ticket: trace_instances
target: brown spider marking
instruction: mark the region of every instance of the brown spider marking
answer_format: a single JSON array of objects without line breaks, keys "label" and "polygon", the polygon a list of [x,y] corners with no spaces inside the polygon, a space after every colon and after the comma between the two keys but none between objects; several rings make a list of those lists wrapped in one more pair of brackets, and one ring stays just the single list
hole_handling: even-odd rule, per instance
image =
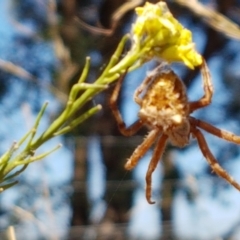
[{"label": "brown spider marking", "polygon": [[240,190],[240,186],[219,164],[211,152],[203,135],[199,128],[203,129],[213,135],[233,143],[240,144],[240,137],[226,131],[217,128],[205,122],[190,116],[191,113],[210,104],[213,93],[213,88],[209,70],[205,61],[202,62],[201,71],[204,88],[204,94],[202,98],[197,101],[189,102],[184,84],[174,72],[170,68],[167,64],[162,64],[153,70],[145,79],[136,90],[134,94],[134,100],[140,107],[138,115],[139,119],[129,127],[126,126],[118,109],[117,105],[117,101],[124,77],[124,74],[118,81],[110,99],[110,106],[118,124],[119,129],[122,134],[126,136],[130,136],[136,133],[142,126],[147,126],[150,130],[144,140],[134,151],[132,155],[124,166],[128,170],[133,169],[139,161],[156,141],[156,145],[146,175],[146,199],[151,204],[156,203],[151,201],[151,177],[164,151],[168,138],[174,146],[183,147],[189,144],[190,137],[191,135],[196,138],[200,149],[213,171],[218,175],[223,178],[237,189]]}]

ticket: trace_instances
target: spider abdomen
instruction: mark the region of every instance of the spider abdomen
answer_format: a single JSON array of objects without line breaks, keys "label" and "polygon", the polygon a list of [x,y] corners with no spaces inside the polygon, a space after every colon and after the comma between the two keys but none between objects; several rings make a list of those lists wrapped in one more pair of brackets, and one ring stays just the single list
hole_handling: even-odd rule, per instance
[{"label": "spider abdomen", "polygon": [[[183,146],[188,143],[189,133],[189,127],[188,118],[189,112],[188,101],[185,87],[183,83],[173,71],[167,71],[169,72],[160,73],[154,76],[143,96],[141,102],[139,114],[139,118],[144,122],[151,128],[160,128],[169,136],[170,140],[174,145],[179,146]],[[184,138],[179,142],[178,138]]]},{"label": "spider abdomen", "polygon": [[181,125],[182,121],[187,118],[189,113],[188,108],[188,101],[186,93],[185,87],[180,79],[176,75],[173,71],[170,71],[166,73],[159,73],[152,81],[149,85],[144,95],[143,95],[139,113],[139,117],[145,121],[146,119],[149,125],[157,125],[158,127],[162,127],[164,131],[173,125]]}]

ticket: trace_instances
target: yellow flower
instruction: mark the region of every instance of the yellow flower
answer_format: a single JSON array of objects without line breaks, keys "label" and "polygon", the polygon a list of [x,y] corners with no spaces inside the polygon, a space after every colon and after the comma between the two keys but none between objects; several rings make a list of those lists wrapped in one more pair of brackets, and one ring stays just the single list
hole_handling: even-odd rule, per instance
[{"label": "yellow flower", "polygon": [[182,62],[190,68],[194,68],[202,63],[202,58],[200,54],[195,50],[195,46],[192,40],[192,35],[190,31],[182,26],[173,16],[170,12],[165,2],[158,2],[157,4],[153,4],[146,2],[144,6],[136,8],[135,10],[138,16],[135,22],[132,27],[132,35],[133,45],[138,49],[145,49],[143,57],[145,59],[156,57],[161,58],[169,62],[179,61]]}]

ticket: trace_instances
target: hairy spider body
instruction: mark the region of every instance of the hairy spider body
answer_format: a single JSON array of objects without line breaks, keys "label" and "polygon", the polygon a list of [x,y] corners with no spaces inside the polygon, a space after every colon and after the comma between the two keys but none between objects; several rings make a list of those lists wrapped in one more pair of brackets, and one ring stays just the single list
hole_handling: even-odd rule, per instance
[{"label": "hairy spider body", "polygon": [[188,120],[189,110],[188,101],[185,87],[181,80],[169,69],[166,69],[164,73],[163,70],[164,66],[160,66],[153,71],[153,72],[149,74],[148,78],[151,82],[146,87],[145,93],[141,99],[135,96],[135,100],[140,106],[140,110],[138,115],[140,120],[152,129],[155,128],[161,129],[168,136],[170,140],[173,145],[178,147],[182,147],[188,144],[189,142],[190,125]]},{"label": "hairy spider body", "polygon": [[217,128],[205,122],[190,116],[193,111],[205,107],[211,103],[213,91],[210,74],[207,65],[204,60],[200,70],[203,78],[204,90],[204,95],[200,100],[191,102],[188,101],[186,90],[184,85],[177,75],[173,72],[167,64],[163,64],[153,70],[144,80],[136,90],[134,94],[134,100],[140,107],[138,115],[139,119],[129,127],[126,126],[118,109],[117,102],[122,83],[124,79],[124,74],[118,81],[110,99],[110,106],[118,124],[119,129],[122,134],[126,136],[131,136],[144,126],[147,126],[150,130],[143,142],[135,149],[132,155],[125,164],[125,168],[129,170],[133,169],[138,162],[156,141],[156,145],[146,174],[146,198],[149,203],[154,204],[151,200],[151,177],[163,153],[168,139],[174,146],[183,147],[188,144],[192,134],[196,139],[201,151],[212,169],[216,174],[223,178],[240,191],[240,186],[219,164],[211,152],[203,135],[199,129],[200,128],[218,137],[234,143],[240,144],[240,137],[226,131]]}]

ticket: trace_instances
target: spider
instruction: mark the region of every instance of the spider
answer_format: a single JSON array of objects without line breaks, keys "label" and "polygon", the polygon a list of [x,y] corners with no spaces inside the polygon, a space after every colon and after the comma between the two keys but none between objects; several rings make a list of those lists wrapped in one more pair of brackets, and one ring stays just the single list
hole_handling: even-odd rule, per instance
[{"label": "spider", "polygon": [[140,107],[138,114],[138,120],[127,128],[123,120],[120,112],[117,106],[117,102],[120,90],[126,73],[120,77],[114,89],[110,99],[110,107],[117,122],[120,132],[126,136],[131,136],[144,126],[147,126],[150,130],[142,143],[136,148],[131,156],[126,162],[125,167],[128,170],[132,170],[153,144],[156,140],[156,145],[146,173],[146,198],[149,204],[154,204],[155,202],[151,201],[151,177],[162,155],[168,139],[175,146],[181,148],[189,144],[191,136],[196,138],[200,149],[213,171],[218,175],[223,178],[237,189],[240,190],[240,186],[219,164],[211,152],[205,139],[199,128],[204,130],[211,134],[228,141],[238,144],[240,144],[240,137],[221,129],[219,129],[208,123],[190,116],[191,113],[201,108],[208,106],[211,102],[213,91],[210,72],[204,59],[201,68],[201,72],[203,83],[204,94],[202,98],[197,101],[188,102],[186,89],[183,83],[180,79],[171,69],[168,64],[161,64],[149,73],[148,75],[135,91],[134,96],[134,100]]}]

